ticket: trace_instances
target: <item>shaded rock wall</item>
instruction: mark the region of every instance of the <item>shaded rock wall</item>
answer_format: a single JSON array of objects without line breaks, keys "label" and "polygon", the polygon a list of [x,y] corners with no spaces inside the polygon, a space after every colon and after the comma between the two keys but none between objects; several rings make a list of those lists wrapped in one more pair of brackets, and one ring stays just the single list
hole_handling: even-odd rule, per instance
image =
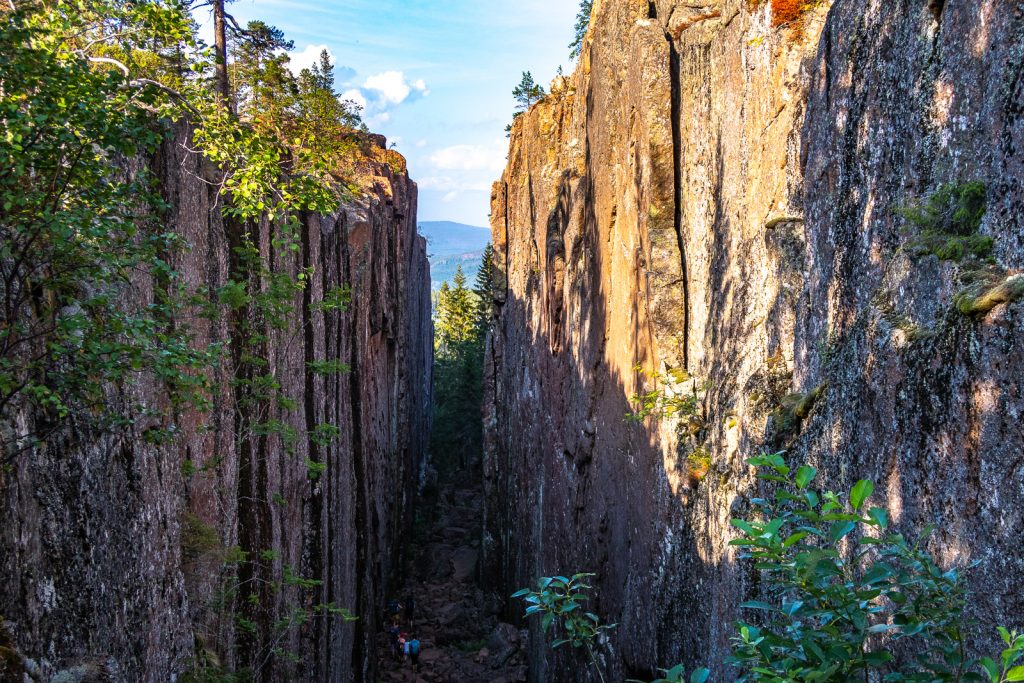
[{"label": "shaded rock wall", "polygon": [[[19,650],[47,675],[60,670],[105,672],[112,680],[167,681],[204,663],[256,670],[262,680],[371,680],[379,605],[399,563],[399,532],[409,521],[411,502],[428,439],[432,360],[429,269],[423,239],[416,234],[416,189],[404,169],[404,160],[374,140],[360,170],[364,192],[334,216],[305,216],[298,261],[274,253],[268,225],[259,226],[256,238],[264,255],[283,269],[312,268],[313,275],[280,329],[270,328],[248,307],[228,315],[190,320],[202,342],[226,342],[245,320],[268,333],[260,349],[236,347],[217,369],[213,410],[181,416],[179,433],[166,445],[148,445],[144,436],[155,427],[141,414],[127,431],[102,436],[73,421],[42,447],[22,455],[0,478],[3,522],[0,526],[0,610]],[[166,221],[191,246],[175,265],[191,288],[217,290],[228,278],[233,228],[222,220],[213,189],[201,179],[209,170],[183,149],[184,130],[152,161],[170,208]],[[141,374],[136,385],[110,395],[115,405],[158,405],[165,400],[155,379]],[[272,373],[293,403],[252,401],[247,380]],[[301,435],[323,423],[338,426],[338,436],[321,446],[301,437],[291,448],[283,437],[290,429]],[[345,312],[324,311],[315,306],[332,287],[351,286],[351,302]],[[351,610],[360,620],[350,623],[321,613],[302,624],[295,612],[327,604]],[[347,363],[349,373],[312,373],[311,362]],[[145,303],[152,296],[151,282],[139,282],[133,295]],[[257,372],[244,355],[260,354],[270,362]],[[307,460],[324,464],[323,474],[314,475]],[[303,588],[295,577],[321,582]],[[298,657],[272,656],[274,650],[293,653]],[[239,564],[240,550],[252,561]]]},{"label": "shaded rock wall", "polygon": [[[1021,610],[1024,563],[1011,548],[1020,531],[1024,474],[1022,303],[1001,304],[985,316],[966,317],[953,309],[965,266],[903,251],[909,225],[895,211],[947,182],[984,181],[989,205],[981,231],[995,238],[997,261],[1010,273],[1021,269],[1024,252],[1020,143],[1024,101],[1024,8],[1002,0],[837,0],[806,15],[803,27],[772,27],[770,4],[731,0],[697,2],[597,0],[580,65],[513,126],[508,165],[492,196],[492,232],[502,281],[495,296],[496,323],[488,346],[485,477],[488,494],[484,565],[506,594],[550,572],[597,571],[595,611],[619,625],[612,642],[611,678],[647,676],[681,660],[721,666],[739,603],[754,590],[749,571],[736,564],[729,525],[757,484],[743,458],[782,446],[819,467],[828,486],[847,486],[862,476],[875,479],[900,525],[909,532],[933,521],[941,526],[932,548],[946,562],[983,561],[969,579],[985,624],[1010,623]],[[682,395],[708,385],[696,420],[626,421],[631,396],[660,386],[651,376],[681,369],[695,378],[660,387]],[[823,386],[822,394],[795,440],[769,417],[785,396]],[[536,633],[532,670],[535,680],[580,680],[570,660],[556,660]],[[701,477],[687,456],[703,446],[711,453],[711,471]]]}]

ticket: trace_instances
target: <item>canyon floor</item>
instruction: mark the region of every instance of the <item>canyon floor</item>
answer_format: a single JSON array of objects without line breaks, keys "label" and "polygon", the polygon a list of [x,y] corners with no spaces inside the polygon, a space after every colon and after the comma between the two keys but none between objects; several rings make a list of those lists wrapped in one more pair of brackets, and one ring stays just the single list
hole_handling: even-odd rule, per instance
[{"label": "canyon floor", "polygon": [[402,620],[403,631],[421,641],[420,670],[415,672],[409,660],[401,661],[393,654],[386,632],[377,637],[378,677],[381,682],[513,683],[528,680],[525,649],[527,633],[499,620],[500,598],[479,585],[477,568],[483,499],[479,476],[468,471],[441,480],[434,495],[420,502],[417,526],[411,533],[411,560],[403,590],[395,598],[403,600],[411,594],[415,599],[413,626]]}]

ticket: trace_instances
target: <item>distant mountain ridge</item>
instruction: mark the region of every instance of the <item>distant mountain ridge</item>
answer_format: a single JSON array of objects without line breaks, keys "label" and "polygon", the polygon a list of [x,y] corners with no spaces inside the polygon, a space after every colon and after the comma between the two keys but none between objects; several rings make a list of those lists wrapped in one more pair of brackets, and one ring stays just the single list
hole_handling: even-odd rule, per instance
[{"label": "distant mountain ridge", "polygon": [[490,231],[486,228],[448,221],[425,221],[419,223],[419,231],[427,240],[427,251],[431,269],[432,289],[438,289],[444,281],[451,281],[455,274],[457,268],[460,264],[467,279],[471,285],[478,271],[484,248],[490,241]]}]

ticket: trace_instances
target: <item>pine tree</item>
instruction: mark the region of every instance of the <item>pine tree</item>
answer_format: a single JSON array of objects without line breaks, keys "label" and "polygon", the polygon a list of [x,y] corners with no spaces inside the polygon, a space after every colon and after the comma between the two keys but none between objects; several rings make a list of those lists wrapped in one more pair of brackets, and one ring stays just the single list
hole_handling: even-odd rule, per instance
[{"label": "pine tree", "polygon": [[513,93],[517,103],[517,108],[526,111],[536,102],[543,98],[546,93],[543,87],[536,83],[530,71],[523,72],[521,82],[514,88]]},{"label": "pine tree", "polygon": [[574,39],[570,46],[570,58],[575,59],[581,54],[584,42],[589,26],[593,5],[593,0],[581,0],[580,8],[576,19],[576,23],[574,27]]},{"label": "pine tree", "polygon": [[318,153],[327,153],[332,149],[344,149],[348,143],[347,130],[360,128],[361,121],[356,109],[350,104],[339,100],[335,85],[334,66],[327,51],[323,50],[318,61],[311,68],[303,69],[298,78],[297,104],[301,122],[295,136],[302,138],[309,147]]},{"label": "pine tree", "polygon": [[287,67],[289,59],[286,52],[294,47],[292,41],[286,40],[282,31],[261,21],[250,21],[244,30],[233,33],[230,42],[232,60],[231,67],[235,91],[235,105],[240,116],[250,121],[257,120],[266,127],[279,131],[294,100],[294,79]]},{"label": "pine tree", "polygon": [[476,313],[477,309],[474,293],[467,288],[465,275],[459,265],[454,276],[452,286],[442,285],[436,319],[436,344],[438,353],[451,356],[459,356],[464,346],[474,341],[476,337]]},{"label": "pine tree", "polygon": [[493,300],[493,247],[489,242],[485,247],[480,266],[475,280],[474,291],[477,297],[476,325],[480,334],[484,335],[490,326]]},{"label": "pine tree", "polygon": [[451,283],[445,282],[438,293],[435,315],[435,379],[434,426],[432,437],[432,449],[437,464],[444,472],[477,461],[482,447],[482,426],[481,421],[483,350],[485,328],[481,327],[479,295],[467,287],[466,277],[459,266]]}]

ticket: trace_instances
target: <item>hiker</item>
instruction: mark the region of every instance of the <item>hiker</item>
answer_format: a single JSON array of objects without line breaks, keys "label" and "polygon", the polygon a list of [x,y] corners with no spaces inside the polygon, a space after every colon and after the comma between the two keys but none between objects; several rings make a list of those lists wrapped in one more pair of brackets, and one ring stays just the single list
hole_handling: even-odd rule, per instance
[{"label": "hiker", "polygon": [[402,604],[397,600],[393,599],[388,601],[386,610],[387,614],[387,620],[394,622],[398,620],[402,612]]},{"label": "hiker", "polygon": [[420,641],[415,637],[406,641],[404,646],[405,652],[410,658],[413,669],[418,673],[419,667]]},{"label": "hiker", "polygon": [[400,628],[396,625],[392,624],[387,630],[391,650],[396,659],[401,659],[401,654],[402,646],[399,641]]},{"label": "hiker", "polygon": [[413,594],[408,594],[405,599],[404,604],[404,614],[407,626],[411,629],[414,628],[414,620],[415,600]]},{"label": "hiker", "polygon": [[399,661],[404,663],[405,657],[407,653],[408,647],[407,643],[408,637],[406,633],[403,632],[399,634],[398,639],[399,644],[398,657]]}]

